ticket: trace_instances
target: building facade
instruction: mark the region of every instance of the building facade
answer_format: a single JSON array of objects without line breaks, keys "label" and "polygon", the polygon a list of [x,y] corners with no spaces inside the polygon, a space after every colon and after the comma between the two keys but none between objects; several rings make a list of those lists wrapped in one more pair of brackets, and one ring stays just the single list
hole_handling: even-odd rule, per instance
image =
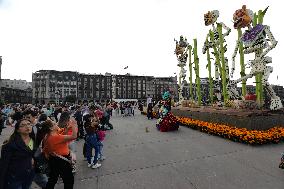
[{"label": "building facade", "polygon": [[32,90],[33,89],[29,88],[25,90],[9,88],[5,87],[1,87],[1,97],[4,101],[6,103],[19,103],[28,104],[32,103]]},{"label": "building facade", "polygon": [[172,90],[175,96],[177,92],[176,76],[168,78],[164,77],[156,78],[152,76],[139,76],[127,74],[125,75],[113,75],[107,72],[105,75],[99,74],[83,74],[76,72],[48,70],[39,70],[33,74],[33,99],[34,103],[46,103],[51,102],[59,103],[65,101],[67,97],[73,96],[78,102],[87,101],[106,101],[118,99],[123,100],[145,100],[149,96],[156,100],[161,99],[162,93],[166,90]]},{"label": "building facade", "polygon": [[124,75],[113,75],[112,78],[112,95],[113,99],[133,99],[142,100],[146,99],[146,83],[148,76],[136,76],[128,74]]},{"label": "building facade", "polygon": [[27,80],[19,80],[13,79],[15,80],[6,79],[2,79],[1,82],[1,86],[6,88],[19,89],[21,90],[32,89],[32,83],[30,82],[25,81]]},{"label": "building facade", "polygon": [[77,96],[79,101],[101,101],[110,100],[112,97],[112,90],[111,86],[112,82],[112,77],[111,75],[93,74],[95,75],[89,74],[79,74],[78,79],[78,84],[77,82],[78,88],[78,92]]},{"label": "building facade", "polygon": [[77,84],[78,74],[77,72],[67,71],[44,70],[41,70],[34,73],[33,73],[32,77],[33,95],[33,99],[34,103],[46,103],[51,102],[55,103],[56,102],[58,103],[68,96],[72,96],[77,97]]},{"label": "building facade", "polygon": [[[146,100],[147,97],[151,97],[154,100],[159,100],[162,98],[162,94],[167,90],[171,90],[176,101],[178,98],[178,90],[177,77],[163,77],[143,76],[139,76],[127,74],[123,75],[114,75],[110,73],[102,74],[84,74],[76,72],[68,71],[44,70],[40,70],[34,73],[33,72],[32,93],[33,103],[64,102],[68,97],[72,97],[77,101],[106,101],[118,99],[121,100]],[[202,101],[209,101],[209,82],[208,78],[201,78],[201,89]],[[284,97],[284,89],[282,86],[272,85],[273,88],[277,94],[283,101]],[[185,82],[183,93],[184,99],[190,99],[189,88],[189,84]],[[251,85],[247,85],[247,93],[255,93],[255,86]],[[197,95],[196,84],[193,82],[193,99],[197,101]],[[7,98],[11,94],[19,94],[16,92],[7,92]],[[241,88],[237,87],[240,94],[241,94]],[[268,98],[266,94],[265,92],[265,98]],[[3,90],[2,93],[4,95]]]},{"label": "building facade", "polygon": [[0,102],[3,103],[23,103],[27,104],[32,103],[32,87],[31,83],[24,80],[18,80],[2,79],[2,68],[1,70],[2,64],[2,56],[0,56]]},{"label": "building facade", "polygon": [[177,99],[178,95],[178,88],[177,81],[177,77],[153,77],[151,81],[150,82],[149,86],[150,92],[151,94],[152,92],[153,96],[150,95],[153,99],[158,100],[160,100],[162,97],[163,93],[167,91],[171,91],[174,98]]}]

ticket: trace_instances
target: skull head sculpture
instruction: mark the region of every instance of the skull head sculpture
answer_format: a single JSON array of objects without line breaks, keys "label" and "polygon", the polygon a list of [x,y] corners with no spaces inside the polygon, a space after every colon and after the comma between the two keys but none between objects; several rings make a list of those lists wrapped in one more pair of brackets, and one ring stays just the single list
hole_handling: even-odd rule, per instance
[{"label": "skull head sculpture", "polygon": [[246,10],[246,5],[244,5],[243,4],[242,9],[240,9],[236,10],[233,16],[234,26],[235,29],[243,28],[247,27],[251,24],[253,17],[253,12],[251,10],[247,9]]},{"label": "skull head sculpture", "polygon": [[217,19],[219,16],[219,12],[218,10],[214,10],[212,11],[208,11],[208,13],[204,14],[204,21],[206,26],[214,24],[217,20]]}]

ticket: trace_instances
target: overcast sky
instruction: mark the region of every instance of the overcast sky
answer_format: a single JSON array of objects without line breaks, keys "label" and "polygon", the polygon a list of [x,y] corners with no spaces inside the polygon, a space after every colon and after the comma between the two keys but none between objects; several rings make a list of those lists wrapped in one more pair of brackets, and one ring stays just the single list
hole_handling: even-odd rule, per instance
[{"label": "overcast sky", "polygon": [[[42,69],[77,71],[81,73],[102,73],[109,72],[115,74],[121,74],[130,73],[136,75],[146,75],[163,77],[172,76],[179,71],[176,58],[174,53],[175,45],[174,38],[178,39],[180,35],[184,35],[191,44],[196,37],[198,41],[198,50],[200,61],[200,77],[208,77],[208,72],[205,68],[207,63],[206,56],[200,52],[207,33],[211,26],[204,26],[203,15],[209,10],[220,10],[218,21],[223,22],[233,30],[226,39],[228,43],[228,50],[226,55],[229,59],[229,67],[231,63],[231,58],[237,37],[237,31],[233,29],[232,16],[235,10],[246,4],[248,8],[254,11],[270,6],[263,22],[269,25],[274,36],[278,41],[278,45],[268,55],[273,57],[273,65],[274,71],[269,79],[270,83],[283,85],[284,77],[283,71],[284,47],[283,23],[281,14],[283,11],[281,1],[252,0],[248,1],[234,0],[204,0],[200,1],[180,0],[0,0],[0,54],[3,58],[2,73],[2,78],[32,80],[32,72]],[[237,60],[235,78],[239,77],[239,65]],[[253,57],[246,56],[246,61]],[[252,78],[249,83],[255,82]],[[124,70],[125,65],[129,68]]]}]

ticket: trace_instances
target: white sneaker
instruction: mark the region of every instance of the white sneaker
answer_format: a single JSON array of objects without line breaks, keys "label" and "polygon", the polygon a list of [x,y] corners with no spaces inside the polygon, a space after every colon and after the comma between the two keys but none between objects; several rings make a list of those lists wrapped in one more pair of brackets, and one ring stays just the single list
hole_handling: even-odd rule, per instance
[{"label": "white sneaker", "polygon": [[92,162],[91,165],[89,162],[87,166],[89,167],[87,168],[89,168],[93,166]]},{"label": "white sneaker", "polygon": [[98,159],[101,161],[105,160],[106,158],[103,156],[102,156]]},{"label": "white sneaker", "polygon": [[93,164],[91,168],[94,169],[98,168],[102,165],[98,163],[97,162],[94,166]]}]

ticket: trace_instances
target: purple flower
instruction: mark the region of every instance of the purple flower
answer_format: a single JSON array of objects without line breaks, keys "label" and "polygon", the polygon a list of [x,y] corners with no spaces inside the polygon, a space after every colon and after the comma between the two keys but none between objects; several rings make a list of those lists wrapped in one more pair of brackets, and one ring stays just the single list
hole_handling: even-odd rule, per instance
[{"label": "purple flower", "polygon": [[259,24],[257,25],[250,30],[247,30],[244,34],[241,39],[244,43],[249,43],[255,40],[258,35],[259,34],[263,31],[264,27],[263,25]]}]

